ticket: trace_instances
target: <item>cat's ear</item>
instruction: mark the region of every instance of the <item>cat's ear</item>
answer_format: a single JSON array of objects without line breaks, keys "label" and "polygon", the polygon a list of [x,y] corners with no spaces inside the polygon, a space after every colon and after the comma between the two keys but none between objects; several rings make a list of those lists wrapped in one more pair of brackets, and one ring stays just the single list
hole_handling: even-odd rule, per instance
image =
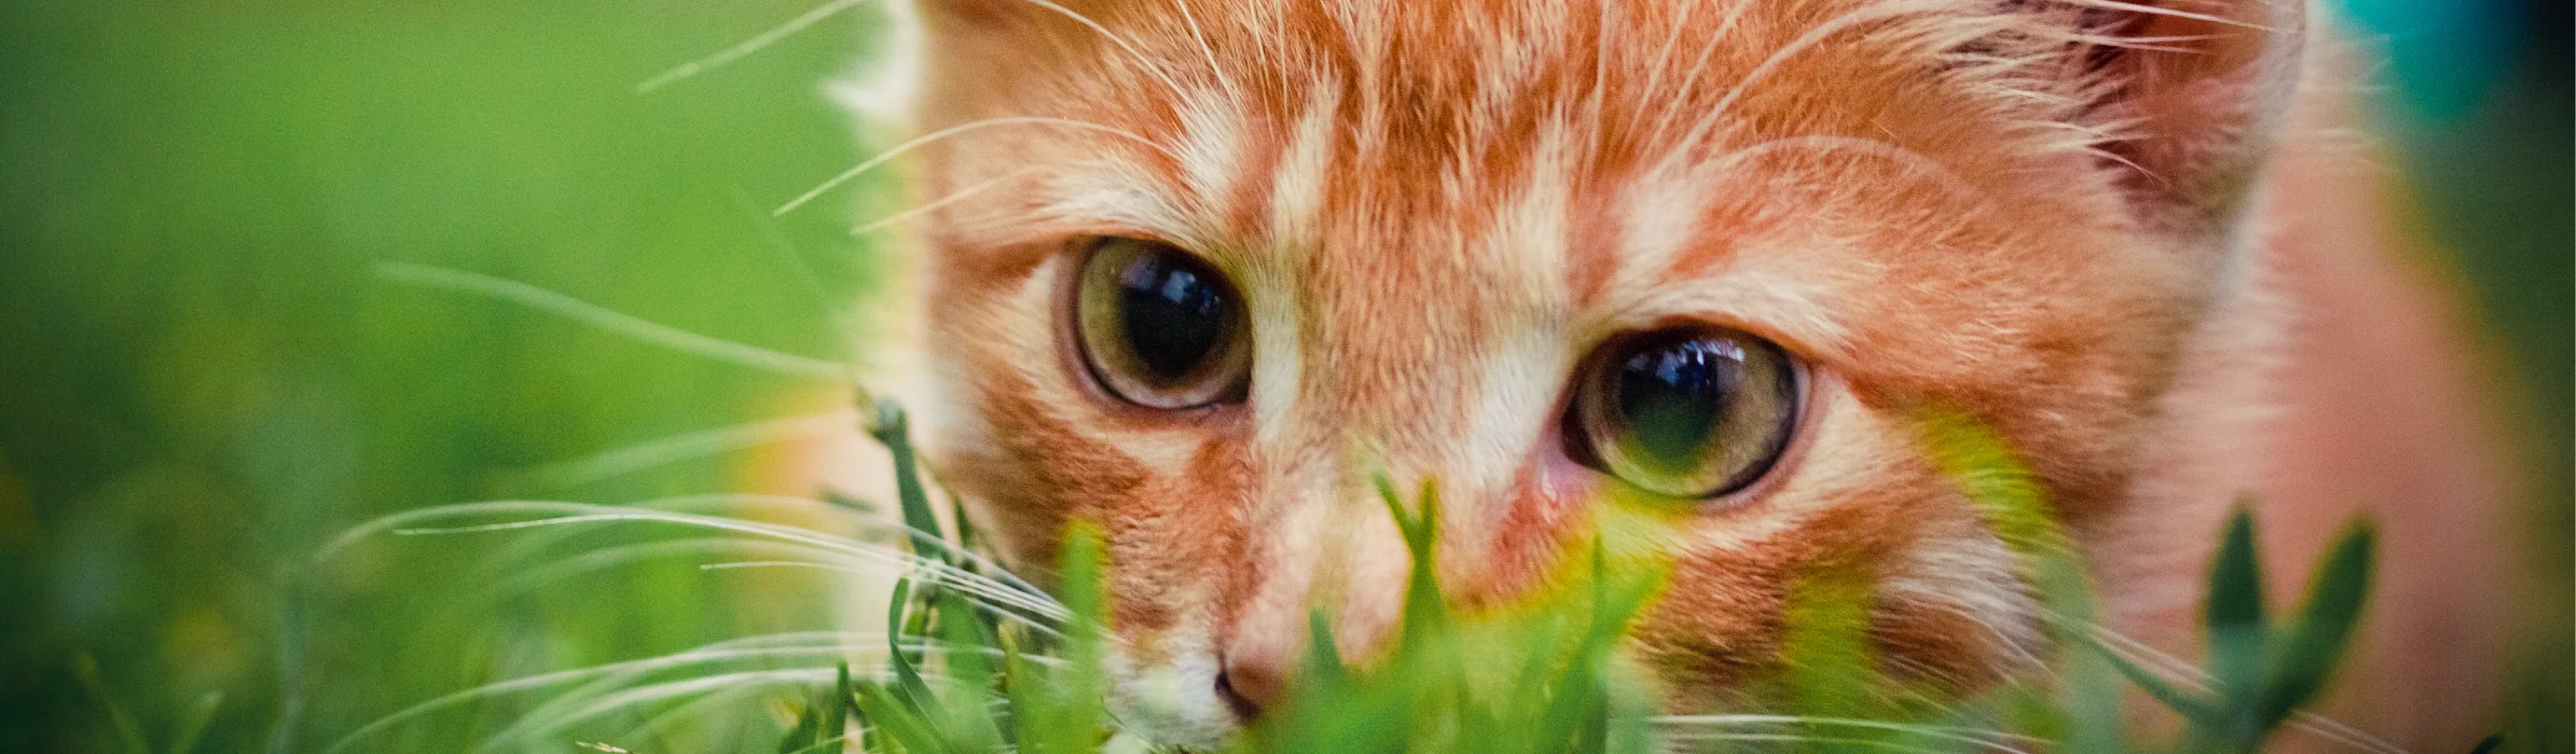
[{"label": "cat's ear", "polygon": [[2090,63],[2105,84],[2093,116],[2114,125],[2124,137],[2104,147],[2126,173],[2125,181],[2144,218],[2179,232],[2214,231],[2231,223],[2273,143],[2298,82],[2307,25],[2305,0],[2068,0],[2088,8],[2089,26],[2122,41],[2094,47]]}]

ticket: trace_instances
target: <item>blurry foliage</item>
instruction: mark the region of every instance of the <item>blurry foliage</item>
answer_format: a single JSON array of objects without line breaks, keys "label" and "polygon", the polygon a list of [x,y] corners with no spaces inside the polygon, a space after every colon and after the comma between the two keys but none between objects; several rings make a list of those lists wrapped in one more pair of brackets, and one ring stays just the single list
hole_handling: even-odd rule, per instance
[{"label": "blurry foliage", "polygon": [[895,193],[876,183],[775,220],[768,209],[860,159],[848,119],[820,90],[862,58],[878,16],[846,13],[726,67],[639,97],[633,85],[667,68],[729,46],[810,8],[804,0],[378,4],[279,0],[183,3],[0,2],[0,534],[0,751],[108,751],[115,745],[74,673],[76,655],[93,653],[100,680],[156,744],[168,742],[202,693],[224,692],[200,750],[260,750],[280,717],[281,650],[292,643],[340,684],[302,719],[320,729],[349,724],[315,716],[374,714],[502,673],[668,652],[796,616],[720,609],[734,579],[665,567],[468,613],[435,605],[484,579],[488,548],[459,540],[332,564],[331,593],[406,594],[362,604],[328,603],[339,630],[298,638],[285,632],[287,589],[330,535],[374,516],[419,506],[522,495],[615,501],[748,488],[731,459],[692,460],[571,489],[534,488],[517,472],[633,442],[825,406],[842,388],[678,355],[492,301],[373,280],[377,260],[434,264],[524,280],[652,319],[746,343],[833,359],[847,349],[832,317],[875,289],[877,261],[847,229]]}]

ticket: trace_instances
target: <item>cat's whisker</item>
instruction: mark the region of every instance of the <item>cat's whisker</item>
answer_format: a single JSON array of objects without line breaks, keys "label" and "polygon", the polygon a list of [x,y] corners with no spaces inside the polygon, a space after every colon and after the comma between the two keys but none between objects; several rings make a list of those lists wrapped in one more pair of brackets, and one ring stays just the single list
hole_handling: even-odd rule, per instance
[{"label": "cat's whisker", "polygon": [[[387,532],[410,536],[506,531],[603,522],[647,522],[695,526],[755,535],[813,546],[833,553],[881,563],[933,579],[962,593],[998,606],[1018,608],[1038,618],[1059,621],[1070,619],[1070,611],[1044,594],[894,548],[829,536],[809,530],[725,518],[666,512],[643,507],[605,506],[555,501],[494,501],[429,508],[390,515],[352,528],[324,547],[316,557],[316,562],[326,561],[363,539]],[[546,518],[456,527],[413,527],[419,523],[451,517],[504,515],[527,514],[550,516]],[[752,495],[693,496],[687,499],[741,500]],[[929,541],[932,537],[916,536],[914,541]]]},{"label": "cat's whisker", "polygon": [[527,592],[570,576],[677,557],[710,555],[720,552],[750,550],[776,555],[816,555],[820,550],[786,543],[725,537],[705,537],[679,540],[636,543],[583,552],[516,573],[501,581],[477,590],[482,593],[509,595]]},{"label": "cat's whisker", "polygon": [[1815,48],[1827,39],[1862,25],[1939,10],[1944,6],[1931,3],[1891,2],[1871,4],[1849,11],[1818,24],[1774,51],[1742,77],[1707,110],[1684,138],[1685,145],[1697,145],[1722,122],[1736,102],[1791,58]]},{"label": "cat's whisker", "polygon": [[638,318],[551,290],[513,280],[448,268],[381,260],[374,265],[377,278],[473,294],[527,306],[648,343],[725,362],[778,373],[850,381],[854,371],[849,365],[770,350],[687,331]]},{"label": "cat's whisker", "polygon": [[[881,572],[849,566],[806,560],[762,560],[758,561],[735,561],[705,564],[698,566],[703,571],[715,571],[770,568],[801,568],[856,575],[880,575]],[[1001,618],[1012,620],[1033,630],[1053,637],[1062,638],[1064,633],[1051,625],[1005,610],[1001,610],[989,603],[975,605]]]},{"label": "cat's whisker", "polygon": [[[845,360],[856,366],[861,360],[856,350],[858,343],[865,342],[864,334],[845,308],[834,302],[840,298],[828,291],[807,257],[783,231],[779,223],[764,215],[746,190],[736,185],[730,196],[746,219],[759,230],[763,240],[796,275],[811,298],[811,302],[841,336],[840,342]],[[873,406],[876,399],[861,385],[856,405]]]},{"label": "cat's whisker", "polygon": [[[2123,659],[2146,668],[2169,682],[2179,684],[2194,692],[2206,692],[2213,680],[2210,674],[2189,662],[2096,623],[2076,620],[2062,613],[2052,612],[2052,619],[2087,630],[2101,648]],[[2316,712],[2303,710],[2294,713],[2286,723],[2290,728],[2359,750],[2380,754],[2406,754],[2406,750],[2372,734]]]},{"label": "cat's whisker", "polygon": [[[965,122],[917,137],[882,152],[834,176],[773,210],[771,216],[781,216],[810,202],[822,195],[881,166],[910,151],[969,132],[992,127],[1018,125],[1040,125],[1098,132],[1130,140],[1167,155],[1171,154],[1169,149],[1131,131],[1101,124],[1067,118],[1038,116],[1003,116]],[[1026,0],[1030,2],[1044,2],[1044,0]]]},{"label": "cat's whisker", "polygon": [[1695,2],[1685,2],[1681,10],[1681,15],[1671,22],[1672,30],[1653,57],[1643,89],[1643,95],[1637,98],[1636,116],[1640,121],[1644,118],[1646,110],[1660,99],[1661,85],[1673,52],[1687,32],[1693,28],[1689,22],[1695,10],[1707,3]]},{"label": "cat's whisker", "polygon": [[740,671],[627,688],[603,696],[578,708],[533,712],[481,742],[475,751],[494,751],[522,740],[552,733],[573,725],[634,707],[703,693],[727,690],[828,683],[836,679],[836,670],[831,667],[779,670]]},{"label": "cat's whisker", "polygon": [[1918,151],[1878,139],[1828,135],[1808,135],[1774,139],[1733,150],[1702,168],[1714,173],[1723,173],[1745,165],[1754,159],[1770,153],[1789,150],[1828,152],[1843,152],[1885,159],[1931,177],[1956,194],[1981,202],[1987,197],[1981,189],[1951,168]]},{"label": "cat's whisker", "polygon": [[933,533],[914,530],[902,524],[824,501],[801,497],[747,493],[718,493],[710,495],[688,496],[638,503],[639,507],[655,508],[714,502],[736,505],[776,505],[845,516],[853,523],[871,532],[906,537],[914,546],[932,548],[972,565],[991,571],[993,579],[1036,596],[1051,599],[1046,593],[996,561],[965,548],[950,544]]},{"label": "cat's whisker", "polygon": [[2407,754],[2407,750],[2340,721],[2311,711],[2298,711],[2293,714],[2289,723],[2291,727],[2331,741],[2378,754]]},{"label": "cat's whisker", "polygon": [[956,191],[933,201],[923,202],[876,220],[852,228],[850,232],[852,236],[865,236],[911,219],[937,211],[953,203],[967,199],[1008,182],[1035,172],[1036,168],[1020,168]]},{"label": "cat's whisker", "polygon": [[[2011,655],[2011,659],[2025,667],[2043,667],[2047,664],[2045,660],[2032,651],[2025,641],[2017,640],[2016,632],[1973,610],[1947,601],[1931,600],[1918,603],[1971,622],[1990,634],[1998,645]],[[2028,634],[2028,630],[2017,633]]]},{"label": "cat's whisker", "polygon": [[[1733,29],[1743,15],[1754,3],[1735,3],[1730,6],[1696,56],[1692,66],[1686,74],[1677,80],[1679,86],[1686,87],[1703,75],[1714,54],[1729,38]],[[1665,98],[1672,103],[1658,120],[1652,133],[1658,141],[1666,138],[1674,119],[1682,114],[1684,109],[1694,98],[1688,97]]]},{"label": "cat's whisker", "polygon": [[672,68],[636,84],[632,89],[636,95],[646,94],[668,85],[717,68],[754,53],[802,30],[841,12],[871,0],[832,0],[792,19],[731,47]]},{"label": "cat's whisker", "polygon": [[844,573],[866,574],[870,572],[856,568],[809,561],[789,560],[765,560],[761,561],[736,561],[702,564],[697,567],[703,571],[732,570],[762,568],[777,568],[782,567],[805,568]]},{"label": "cat's whisker", "polygon": [[[477,750],[493,750],[513,741],[550,734],[571,726],[637,707],[689,696],[735,696],[779,686],[808,686],[836,681],[839,671],[837,665],[809,668],[745,671],[711,675],[620,689],[574,709],[569,703],[526,716],[483,743]],[[952,684],[954,680],[930,667],[916,668],[915,677],[934,684]],[[851,677],[889,683],[897,678],[892,672],[881,670],[863,673],[852,670]],[[945,648],[933,643],[904,648],[935,653]],[[993,657],[1002,656],[998,649],[978,652]],[[574,697],[560,702],[581,702],[584,698]],[[1001,704],[1001,699],[989,699],[987,704]],[[664,716],[658,713],[646,722]]]},{"label": "cat's whisker", "polygon": [[[520,717],[518,721],[486,743],[487,747],[525,736],[538,735],[636,707],[691,695],[703,695],[645,719],[646,727],[669,716],[688,714],[691,707],[787,684],[829,682],[837,677],[837,663],[799,668],[740,671],[669,680],[638,686],[633,684],[642,674],[602,680],[586,689],[568,693]],[[897,642],[904,651],[934,657],[968,654],[998,659],[1010,655],[992,647],[960,647],[923,639]],[[867,643],[831,648],[843,662],[852,657],[884,658],[889,650],[881,635],[853,634]],[[915,669],[916,676],[933,683],[953,682],[933,665]],[[894,680],[893,674],[883,668],[859,673],[854,669],[853,676],[882,682]],[[1045,656],[1019,655],[1021,660],[1047,667],[1063,667],[1063,660]]]},{"label": "cat's whisker", "polygon": [[2192,42],[2204,42],[2219,38],[2213,35],[2120,36],[2112,34],[2099,34],[2079,32],[2056,34],[2052,38],[2083,44],[2106,47],[2114,47],[2127,50],[2187,53],[2196,52],[2194,48],[2179,45]]},{"label": "cat's whisker", "polygon": [[[1839,738],[1799,734],[1769,733],[1686,733],[1672,736],[1676,741],[1725,741],[1748,742],[1811,743],[1860,746],[1906,752],[1917,752],[1923,754],[1942,754],[1942,750],[1908,745],[1896,742],[1859,738]],[[2006,746],[1986,744],[1986,746],[2020,754],[2029,753]]]},{"label": "cat's whisker", "polygon": [[[844,655],[853,649],[883,645],[883,634],[828,632],[798,632],[740,639],[663,656],[558,671],[500,681],[453,692],[412,705],[370,722],[323,749],[326,754],[342,751],[397,725],[469,702],[623,673],[644,673],[699,664],[737,660],[782,657]],[[829,640],[827,644],[806,644],[818,640]],[[762,646],[774,643],[788,644],[784,646]]]},{"label": "cat's whisker", "polygon": [[1914,724],[1864,719],[1791,715],[1740,714],[1660,716],[1652,719],[1654,723],[1669,728],[1692,726],[1808,726],[1870,729],[1904,733],[1975,745],[2015,754],[2030,754],[2008,742],[2044,745],[2053,743],[2047,739],[2003,731],[1953,726]]},{"label": "cat's whisker", "polygon": [[1227,95],[1230,102],[1239,107],[1245,105],[1245,98],[1231,77],[1226,74],[1213,49],[1191,10],[1188,0],[1173,0],[1190,32],[1191,36],[1208,65],[1210,74],[1218,80],[1220,86]]},{"label": "cat's whisker", "polygon": [[1088,16],[1048,0],[1019,0],[1056,13],[1086,27],[1114,45],[1130,56],[1131,60],[1168,88],[1175,97],[1188,99],[1187,93],[1152,56],[1148,56],[1129,39],[1111,32],[1104,26]]},{"label": "cat's whisker", "polygon": [[[641,736],[658,737],[676,721],[702,719],[712,714],[720,714],[739,725],[748,723],[753,716],[742,714],[746,709],[738,706],[745,697],[770,696],[771,688],[747,685],[739,688],[717,689],[671,706],[639,720],[617,735],[620,740],[631,740]],[[714,740],[740,740],[735,735]]]},{"label": "cat's whisker", "polygon": [[2207,22],[2265,32],[2276,32],[2280,30],[2269,26],[2220,16],[2143,3],[2129,2],[2122,0],[2053,0],[2057,2],[2079,7],[2166,16]]},{"label": "cat's whisker", "polygon": [[778,442],[831,435],[849,431],[862,416],[854,409],[843,409],[751,422],[690,432],[606,450],[579,458],[534,467],[514,475],[527,484],[544,489],[559,489],[595,482],[677,462]]}]

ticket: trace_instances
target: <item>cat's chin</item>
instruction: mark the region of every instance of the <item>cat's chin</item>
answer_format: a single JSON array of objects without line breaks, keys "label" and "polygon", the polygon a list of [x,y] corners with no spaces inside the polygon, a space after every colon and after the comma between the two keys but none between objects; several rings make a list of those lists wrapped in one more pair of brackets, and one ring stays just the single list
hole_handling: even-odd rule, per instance
[{"label": "cat's chin", "polygon": [[1220,749],[1232,741],[1241,726],[1241,719],[1217,692],[1218,663],[1211,654],[1186,652],[1174,653],[1151,665],[1140,665],[1122,652],[1113,651],[1109,660],[1112,682],[1109,705],[1120,722],[1121,736],[1132,736],[1150,744],[1202,751]]}]

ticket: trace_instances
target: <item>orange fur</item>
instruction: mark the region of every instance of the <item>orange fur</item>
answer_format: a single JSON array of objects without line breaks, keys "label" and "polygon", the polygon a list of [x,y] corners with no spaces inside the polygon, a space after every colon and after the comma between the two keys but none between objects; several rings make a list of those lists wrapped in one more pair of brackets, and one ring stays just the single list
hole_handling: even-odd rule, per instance
[{"label": "orange fur", "polygon": [[[1310,608],[1328,609],[1342,647],[1362,654],[1393,631],[1410,560],[1366,483],[1372,471],[1439,483],[1451,510],[1436,566],[1464,602],[1500,603],[1533,589],[1586,534],[1602,479],[1567,459],[1555,429],[1575,361],[1614,334],[1678,320],[1717,323],[1778,341],[1816,375],[1793,457],[1759,485],[1688,518],[1671,537],[1677,580],[1634,640],[1683,708],[1711,708],[1775,661],[1780,608],[1798,573],[1865,565],[1883,584],[1875,632],[1892,665],[1963,689],[1994,678],[2025,658],[2036,608],[2001,564],[2005,551],[1912,443],[1905,413],[1930,400],[1972,411],[2018,445],[2097,558],[2121,625],[2179,651],[2189,644],[2158,595],[2190,593],[2200,546],[2237,490],[2265,488],[2290,526],[2324,526],[2327,498],[2389,472],[2481,505],[2474,455],[2372,470],[2276,447],[2280,464],[2352,475],[2335,491],[2257,473],[2259,404],[2337,369],[2355,334],[2273,360],[2283,296],[2320,300],[2315,316],[2358,317],[2323,279],[2289,278],[2338,252],[2291,237],[2343,216],[2300,218],[2308,172],[2265,170],[2307,59],[2305,12],[2289,0],[2176,0],[2189,18],[2099,0],[1756,0],[1430,3],[1393,0],[928,0],[925,132],[1005,116],[1064,119],[968,129],[923,149],[916,169],[925,201],[1000,179],[1001,187],[941,203],[923,227],[931,394],[922,398],[932,457],[1019,566],[1045,564],[1064,521],[1092,517],[1109,529],[1122,706],[1157,737],[1212,742],[1241,720],[1216,698],[1219,682],[1257,707],[1292,682]],[[1068,344],[1063,283],[1078,240],[1099,234],[1159,239],[1200,254],[1240,286],[1251,312],[1254,369],[1249,403],[1159,414],[1116,403],[1090,385]],[[2403,453],[2405,426],[2371,427],[2373,453]],[[2450,747],[2456,729],[2429,724],[2388,732]],[[2462,428],[2456,412],[2428,407],[2410,419]],[[2402,665],[2364,683],[2410,683]]]}]

